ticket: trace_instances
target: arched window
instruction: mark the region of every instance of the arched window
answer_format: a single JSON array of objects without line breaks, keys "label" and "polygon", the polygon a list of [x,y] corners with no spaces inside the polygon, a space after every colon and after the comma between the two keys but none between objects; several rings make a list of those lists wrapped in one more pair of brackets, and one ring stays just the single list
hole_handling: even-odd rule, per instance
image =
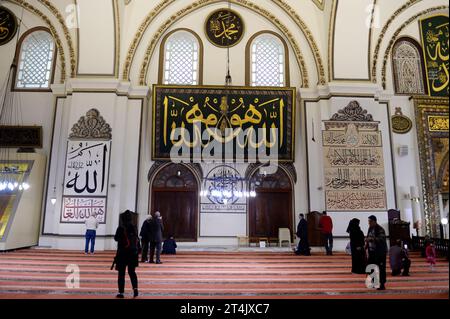
[{"label": "arched window", "polygon": [[160,53],[161,57],[160,64],[160,83],[164,84],[185,85],[197,85],[202,84],[202,71],[203,47],[200,39],[196,34],[189,30],[183,29],[177,29],[168,34],[162,41]]},{"label": "arched window", "polygon": [[16,59],[17,68],[16,73],[15,88],[21,90],[48,90],[52,84],[54,72],[54,66],[56,58],[56,47],[52,35],[45,29],[39,28],[37,29],[33,29],[24,34],[19,42],[19,50]]},{"label": "arched window", "polygon": [[392,62],[394,75],[395,91],[398,94],[426,94],[424,76],[424,68],[420,45],[410,38],[401,38],[394,44],[392,55]]},{"label": "arched window", "polygon": [[254,86],[267,86],[282,87],[289,86],[288,62],[288,49],[286,44],[280,36],[272,32],[264,31],[261,33],[257,34],[251,38],[247,46],[247,73],[246,79],[247,85]]}]

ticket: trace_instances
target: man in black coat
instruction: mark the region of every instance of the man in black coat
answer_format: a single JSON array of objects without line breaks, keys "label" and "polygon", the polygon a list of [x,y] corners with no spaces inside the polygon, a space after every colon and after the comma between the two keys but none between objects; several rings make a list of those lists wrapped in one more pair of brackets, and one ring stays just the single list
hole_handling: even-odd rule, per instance
[{"label": "man in black coat", "polygon": [[368,251],[368,265],[373,264],[379,266],[380,278],[380,286],[377,290],[385,290],[386,276],[386,260],[388,248],[387,249],[386,235],[385,231],[377,222],[377,217],[372,215],[368,217],[369,228],[366,240],[366,247]]},{"label": "man in black coat", "polygon": [[300,214],[299,216],[300,220],[298,225],[296,234],[299,239],[299,244],[298,242],[297,250],[294,252],[298,255],[301,255],[310,256],[310,249],[308,239],[308,235],[307,230],[308,228],[306,219],[304,218],[304,214]]},{"label": "man in black coat", "polygon": [[150,263],[154,263],[154,258],[155,250],[156,248],[156,264],[162,264],[161,260],[160,259],[162,242],[163,240],[163,233],[164,227],[163,229],[162,219],[161,215],[159,211],[157,211],[150,225],[151,232],[150,241]]},{"label": "man in black coat", "polygon": [[152,218],[151,213],[143,223],[141,229],[140,234],[142,246],[142,251],[141,262],[147,262],[149,246],[151,235],[151,228]]}]

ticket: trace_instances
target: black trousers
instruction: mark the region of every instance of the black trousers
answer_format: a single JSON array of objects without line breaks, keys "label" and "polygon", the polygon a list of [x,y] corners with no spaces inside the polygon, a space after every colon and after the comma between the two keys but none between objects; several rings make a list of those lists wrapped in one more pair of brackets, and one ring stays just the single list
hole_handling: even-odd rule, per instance
[{"label": "black trousers", "polygon": [[[118,265],[118,283],[119,293],[123,294],[125,289],[125,274],[127,266],[128,265]],[[132,285],[133,289],[137,289],[138,287],[138,281],[134,266],[128,266],[128,272]]]},{"label": "black trousers", "polygon": [[141,261],[143,262],[147,261],[148,257],[149,245],[149,240],[145,240],[143,239],[141,240],[142,246],[142,252]]},{"label": "black trousers", "polygon": [[332,233],[328,233],[330,234],[322,234],[323,237],[325,242],[325,247],[327,255],[328,255],[332,254],[333,244],[333,237]]},{"label": "black trousers", "polygon": [[370,254],[369,252],[368,264],[374,264],[378,266],[379,267],[380,275],[380,282],[381,286],[384,286],[386,282],[386,254],[382,255],[378,255]]},{"label": "black trousers", "polygon": [[156,262],[160,262],[160,258],[161,252],[162,243],[161,242],[157,242],[151,241],[150,244],[150,262],[152,262],[154,261],[155,249],[156,251]]},{"label": "black trousers", "polygon": [[411,263],[410,259],[406,259],[402,261],[402,268],[399,269],[392,269],[392,275],[395,276],[399,275],[402,273],[402,269],[403,269],[403,276],[409,275],[409,271]]}]

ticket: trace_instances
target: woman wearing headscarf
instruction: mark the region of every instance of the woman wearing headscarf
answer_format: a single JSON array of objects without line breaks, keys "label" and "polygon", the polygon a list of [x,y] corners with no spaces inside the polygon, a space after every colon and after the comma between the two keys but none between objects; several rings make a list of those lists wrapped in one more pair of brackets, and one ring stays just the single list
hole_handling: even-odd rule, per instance
[{"label": "woman wearing headscarf", "polygon": [[116,257],[115,256],[116,269],[118,272],[118,282],[119,294],[115,297],[120,298],[124,298],[125,280],[125,272],[128,267],[128,272],[132,285],[134,298],[138,297],[138,279],[135,270],[139,262],[139,241],[138,232],[136,226],[132,223],[131,212],[127,211],[121,216],[122,220],[121,224],[117,229],[114,238],[118,243]]},{"label": "woman wearing headscarf", "polygon": [[355,218],[350,221],[347,229],[347,233],[349,233],[350,237],[350,242],[352,261],[352,273],[359,274],[365,274],[366,263],[365,246],[365,238],[364,234],[360,228],[360,219]]}]

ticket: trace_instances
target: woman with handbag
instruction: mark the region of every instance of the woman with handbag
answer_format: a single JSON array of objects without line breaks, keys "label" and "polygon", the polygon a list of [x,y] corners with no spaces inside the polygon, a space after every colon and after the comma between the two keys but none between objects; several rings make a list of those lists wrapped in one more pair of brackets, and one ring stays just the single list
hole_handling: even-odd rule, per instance
[{"label": "woman with handbag", "polygon": [[131,214],[124,214],[124,218],[122,224],[117,229],[114,239],[118,242],[117,253],[115,258],[116,268],[118,272],[118,284],[119,292],[116,298],[124,298],[125,276],[126,269],[128,268],[128,272],[132,285],[134,298],[138,297],[138,279],[135,270],[139,262],[139,241],[138,232],[136,226],[132,224]]}]

